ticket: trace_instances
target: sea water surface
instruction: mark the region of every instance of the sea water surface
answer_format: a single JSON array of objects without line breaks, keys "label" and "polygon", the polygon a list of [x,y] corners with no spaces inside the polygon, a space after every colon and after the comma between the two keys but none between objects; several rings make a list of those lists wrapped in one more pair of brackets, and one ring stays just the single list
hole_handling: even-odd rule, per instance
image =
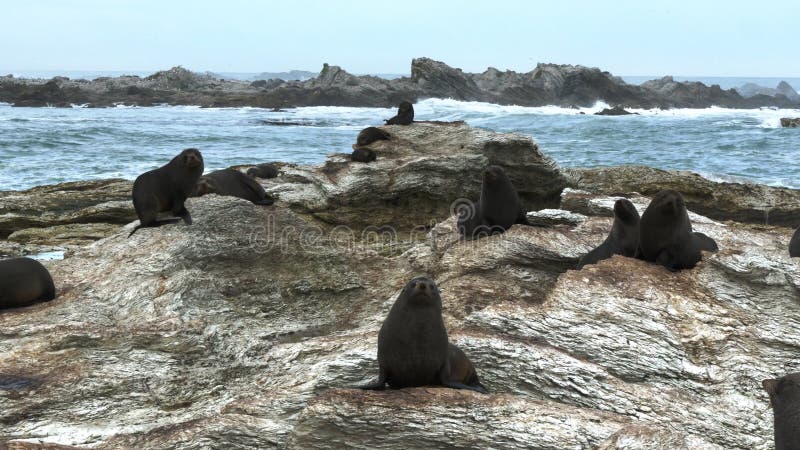
[{"label": "sea water surface", "polygon": [[[117,177],[133,179],[140,173],[161,166],[184,148],[197,147],[203,152],[207,172],[233,165],[277,161],[310,164],[321,163],[329,153],[349,152],[358,132],[366,126],[379,125],[396,111],[388,108],[304,107],[277,112],[256,108],[207,108],[180,106],[91,108],[16,108],[0,103],[0,190],[16,190],[66,181]],[[641,164],[659,168],[692,170],[715,179],[749,181],[800,189],[800,129],[780,128],[780,117],[800,117],[800,110],[740,110],[719,108],[659,110],[632,110],[639,115],[610,117],[592,115],[607,105],[598,104],[591,108],[525,107],[431,99],[415,104],[416,120],[464,120],[472,126],[504,132],[518,132],[535,137],[543,151],[565,167],[586,167]],[[267,125],[266,120],[285,125]]]}]

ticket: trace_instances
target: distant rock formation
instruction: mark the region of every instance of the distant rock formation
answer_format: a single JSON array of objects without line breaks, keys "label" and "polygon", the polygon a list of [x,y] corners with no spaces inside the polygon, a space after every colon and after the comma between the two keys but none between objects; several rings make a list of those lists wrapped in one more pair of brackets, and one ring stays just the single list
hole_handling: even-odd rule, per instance
[{"label": "distant rock formation", "polygon": [[56,77],[49,81],[8,77],[0,77],[0,102],[8,102],[18,106],[68,106],[78,104],[101,107],[119,104],[146,106],[160,104],[226,107],[248,106],[271,108],[308,106],[343,106],[386,107],[395,106],[402,100],[417,100],[427,98],[450,98],[466,101],[477,101],[508,105],[535,106],[591,106],[600,101],[632,108],[703,108],[714,106],[737,108],[777,107],[800,108],[800,96],[786,83],[780,84],[773,95],[757,92],[747,98],[734,89],[724,90],[717,85],[708,86],[699,82],[678,82],[669,76],[636,85],[626,83],[622,79],[600,69],[573,65],[539,64],[531,72],[521,73],[490,68],[482,73],[468,73],[427,57],[412,60],[410,76],[390,79],[367,75],[357,77],[338,66],[325,64],[318,76],[302,81],[287,81],[277,78],[256,81],[224,80],[210,74],[199,74],[177,67],[142,78],[137,76],[103,77],[90,81]]},{"label": "distant rock formation", "polygon": [[794,88],[785,81],[781,81],[776,88],[769,88],[753,83],[747,83],[735,89],[742,96],[746,98],[751,98],[760,95],[775,97],[776,96],[781,95],[794,102],[800,101],[800,94],[797,93]]}]

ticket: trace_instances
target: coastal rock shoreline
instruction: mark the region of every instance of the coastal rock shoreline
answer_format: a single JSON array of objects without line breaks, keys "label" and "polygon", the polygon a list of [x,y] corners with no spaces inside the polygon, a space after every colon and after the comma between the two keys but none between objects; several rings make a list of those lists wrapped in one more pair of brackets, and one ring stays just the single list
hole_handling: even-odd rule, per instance
[{"label": "coastal rock shoreline", "polygon": [[[800,329],[800,266],[787,255],[791,228],[709,218],[691,207],[700,204],[738,218],[759,193],[772,192],[787,211],[796,190],[778,194],[765,187],[748,187],[737,201],[715,190],[721,186],[689,174],[636,167],[567,170],[556,167],[531,137],[473,129],[465,123],[383,126],[393,139],[369,144],[379,157],[371,164],[354,163],[335,153],[321,166],[279,165],[280,176],[260,182],[278,201],[268,208],[237,198],[208,195],[186,201],[195,222],[142,230],[130,238],[123,214],[107,236],[88,245],[77,245],[64,260],[47,262],[59,294],[52,302],[0,313],[0,441],[21,448],[38,444],[103,448],[321,448],[474,447],[519,448],[651,448],[656,443],[679,449],[771,449],[772,414],[760,381],[796,370]],[[450,339],[468,354],[491,395],[433,387],[369,392],[350,389],[375,375],[377,331],[398,293],[411,277],[424,274],[434,278],[442,291],[444,317]],[[641,212],[659,182],[668,188],[685,181],[694,229],[715,238],[721,251],[706,254],[695,269],[672,273],[657,265],[619,256],[574,271],[580,256],[601,242],[609,231],[614,200],[625,194]],[[550,220],[546,226],[515,225],[507,232],[474,241],[460,240],[450,205],[458,198],[477,199],[482,167],[501,163],[516,185],[529,216]],[[26,226],[49,207],[59,226],[117,198],[130,186],[123,181],[96,181],[92,189],[43,187],[34,192],[47,202],[24,209],[25,193],[2,193],[0,216]],[[410,232],[361,234],[372,223]],[[8,223],[3,226],[9,236],[27,236]],[[81,203],[60,204],[84,191]]]},{"label": "coastal rock shoreline", "polygon": [[389,107],[405,100],[415,101],[427,98],[450,98],[458,100],[486,102],[504,105],[537,106],[553,105],[566,107],[589,106],[602,102],[622,108],[705,108],[713,106],[733,108],[756,108],[763,107],[800,108],[800,96],[789,87],[771,94],[757,93],[743,97],[734,89],[723,90],[717,85],[708,86],[698,82],[679,82],[668,76],[639,85],[628,84],[620,78],[599,69],[573,65],[539,64],[530,72],[520,73],[489,68],[482,73],[469,73],[428,58],[415,58],[411,64],[411,76],[394,79],[386,79],[373,76],[355,76],[336,66],[325,64],[316,77],[303,81],[265,80],[253,82],[220,79],[208,74],[199,74],[177,67],[142,78],[137,76],[103,77],[92,80],[71,80],[65,77],[56,77],[50,80],[20,79],[9,76],[0,77],[0,102],[29,107],[85,105],[92,107],[106,107],[118,105],[152,106],[161,104],[176,105],[197,105],[207,107],[249,107],[277,108],[313,106]]}]

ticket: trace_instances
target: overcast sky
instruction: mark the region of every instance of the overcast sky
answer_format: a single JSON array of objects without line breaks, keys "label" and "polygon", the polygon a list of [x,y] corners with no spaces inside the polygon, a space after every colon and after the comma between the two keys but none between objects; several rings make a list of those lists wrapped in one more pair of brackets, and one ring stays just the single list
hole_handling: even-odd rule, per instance
[{"label": "overcast sky", "polygon": [[663,75],[800,77],[800,0],[750,1],[655,0],[619,1],[441,1],[437,0],[349,1],[289,1],[47,0],[3,1],[0,10],[0,72],[43,70],[158,70],[180,65],[197,71],[236,72],[281,71],[295,69],[318,71],[325,61],[355,73],[408,73],[412,57],[427,56],[474,73],[492,65],[502,70],[530,71],[537,62],[571,63],[599,67],[619,75]]}]

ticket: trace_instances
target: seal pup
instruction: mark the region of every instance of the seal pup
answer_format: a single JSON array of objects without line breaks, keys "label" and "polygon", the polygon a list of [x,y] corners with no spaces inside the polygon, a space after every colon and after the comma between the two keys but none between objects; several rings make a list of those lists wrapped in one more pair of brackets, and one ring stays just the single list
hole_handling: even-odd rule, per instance
[{"label": "seal pup", "polygon": [[478,202],[458,212],[458,230],[466,239],[473,239],[488,234],[502,233],[515,224],[529,224],[515,188],[506,174],[502,167],[493,165],[484,169],[480,197]]},{"label": "seal pup", "polygon": [[274,199],[266,193],[262,186],[252,178],[235,169],[221,169],[200,177],[197,183],[196,196],[202,196],[211,193],[226,196],[232,196],[244,199],[259,205],[273,205]]},{"label": "seal pup", "polygon": [[359,132],[356,141],[356,146],[363,146],[368,145],[379,140],[389,140],[390,136],[388,132],[376,127],[367,127]]},{"label": "seal pup", "polygon": [[24,256],[0,260],[0,309],[13,308],[25,306],[40,302],[46,302],[54,299],[56,295],[54,283],[48,270],[38,261]]},{"label": "seal pup", "polygon": [[388,125],[408,125],[412,123],[414,118],[414,111],[413,106],[410,102],[406,101],[402,101],[399,105],[397,115],[389,119],[386,119],[385,122]]},{"label": "seal pup", "polygon": [[701,233],[693,233],[691,224],[683,197],[675,190],[662,190],[654,196],[641,218],[639,245],[636,255],[639,259],[660,264],[671,271],[693,268],[701,259],[701,250],[716,251],[717,245],[713,239]]},{"label": "seal pup", "polygon": [[483,393],[488,393],[488,390],[482,384],[479,379],[473,364],[462,350],[452,343],[449,343],[448,357],[450,366],[450,380],[456,382],[475,388],[476,391]]},{"label": "seal pup", "polygon": [[246,174],[252,178],[262,178],[266,179],[278,177],[278,169],[272,164],[266,163],[264,164],[260,164],[247,170]]},{"label": "seal pup", "polygon": [[355,148],[351,154],[351,160],[357,162],[362,162],[366,163],[371,162],[376,160],[376,154],[373,150],[365,148]]},{"label": "seal pup", "polygon": [[791,239],[789,246],[789,251],[790,257],[800,257],[800,226],[794,233]]},{"label": "seal pup", "polygon": [[180,219],[157,220],[158,213],[169,212],[182,219],[187,225],[192,223],[190,214],[184,205],[185,200],[195,191],[196,184],[204,169],[203,159],[200,151],[194,148],[184,150],[164,166],[144,173],[137,177],[133,186],[132,196],[135,209],[140,222],[129,235],[130,238],[139,228],[156,227],[171,223],[178,223]]},{"label": "seal pup", "polygon": [[762,385],[769,395],[774,417],[774,438],[776,450],[800,450],[800,373],[792,373],[778,379],[771,379],[763,380]]},{"label": "seal pup", "polygon": [[458,389],[467,389],[481,392],[481,387],[471,386],[451,378],[449,341],[442,316],[442,305],[439,290],[435,283],[428,278],[420,277],[411,280],[404,288],[396,300],[381,327],[378,339],[378,353],[379,375],[377,380],[359,388],[369,390],[383,390],[387,384],[392,388],[399,388],[425,386],[443,386]]},{"label": "seal pup", "polygon": [[577,268],[580,269],[589,264],[595,264],[600,261],[609,258],[613,255],[618,254],[628,257],[634,257],[639,243],[639,229],[640,215],[631,201],[627,199],[618,199],[614,205],[614,219],[611,231],[603,243],[583,256],[579,261]]}]

